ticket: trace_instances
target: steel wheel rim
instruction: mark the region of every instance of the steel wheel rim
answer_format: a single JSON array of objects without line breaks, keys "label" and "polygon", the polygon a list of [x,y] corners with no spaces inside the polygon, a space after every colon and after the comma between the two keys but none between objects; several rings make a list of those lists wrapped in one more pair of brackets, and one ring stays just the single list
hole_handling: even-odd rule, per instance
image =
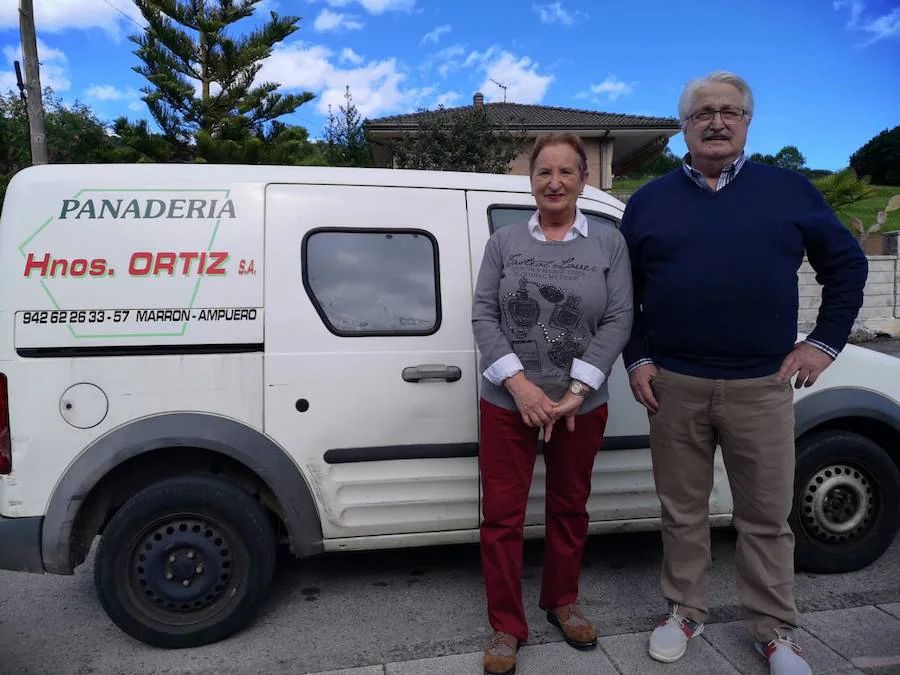
[{"label": "steel wheel rim", "polygon": [[814,538],[826,544],[838,545],[857,540],[865,536],[873,527],[877,509],[877,494],[870,474],[860,469],[844,464],[832,464],[819,469],[804,486],[802,498],[802,522],[806,531]]},{"label": "steel wheel rim", "polygon": [[172,628],[191,628],[214,618],[243,597],[248,565],[248,552],[235,531],[227,525],[202,514],[182,513],[165,515],[152,521],[135,535],[120,566],[133,607],[150,621]]}]

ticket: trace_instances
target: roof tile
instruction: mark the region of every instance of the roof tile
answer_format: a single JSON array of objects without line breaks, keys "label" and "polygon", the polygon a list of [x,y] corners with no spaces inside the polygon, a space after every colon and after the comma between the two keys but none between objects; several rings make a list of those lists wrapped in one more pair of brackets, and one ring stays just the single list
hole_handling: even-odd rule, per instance
[{"label": "roof tile", "polygon": [[[511,128],[524,127],[532,128],[539,127],[594,128],[620,127],[635,128],[680,128],[677,118],[656,117],[621,114],[561,107],[498,102],[500,103],[484,103],[489,119],[495,123],[506,122]],[[432,115],[448,115],[460,110],[471,109],[472,105],[463,107],[440,109],[372,119],[366,122],[367,127],[381,128],[414,125]]]}]

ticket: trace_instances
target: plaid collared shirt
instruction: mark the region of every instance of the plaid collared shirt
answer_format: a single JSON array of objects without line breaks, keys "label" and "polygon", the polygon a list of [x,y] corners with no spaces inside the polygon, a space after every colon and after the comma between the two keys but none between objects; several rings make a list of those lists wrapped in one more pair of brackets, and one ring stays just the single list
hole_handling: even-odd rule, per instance
[{"label": "plaid collared shirt", "polygon": [[715,190],[709,186],[703,174],[690,165],[690,154],[685,155],[682,166],[685,173],[700,187],[707,190],[714,191],[718,191],[733,180],[743,166],[746,161],[746,157],[743,151],[738,158],[732,163],[724,168],[720,174],[716,185]]}]

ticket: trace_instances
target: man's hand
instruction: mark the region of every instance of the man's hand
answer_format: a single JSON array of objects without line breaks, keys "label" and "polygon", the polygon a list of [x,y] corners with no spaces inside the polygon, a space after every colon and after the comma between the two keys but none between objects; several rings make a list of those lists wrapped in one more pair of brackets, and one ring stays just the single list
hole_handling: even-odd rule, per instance
[{"label": "man's hand", "polygon": [[631,387],[635,400],[646,408],[649,412],[654,413],[659,409],[659,405],[656,399],[651,386],[651,380],[658,375],[658,370],[656,366],[651,364],[646,364],[638,367],[630,373],[629,378]]},{"label": "man's hand", "polygon": [[796,374],[795,388],[799,389],[804,386],[811,387],[826,368],[831,365],[833,359],[823,351],[806,342],[798,342],[793,350],[785,359],[778,374],[778,382],[787,383]]},{"label": "man's hand", "polygon": [[537,427],[546,425],[554,420],[555,401],[546,396],[542,389],[527,379],[523,372],[519,371],[502,383],[513,396],[523,420],[528,426]]},{"label": "man's hand", "polygon": [[549,443],[552,433],[553,426],[558,419],[565,417],[567,427],[570,432],[574,432],[575,428],[575,417],[584,400],[583,396],[576,395],[569,391],[567,391],[559,403],[554,406],[553,419],[550,423],[544,425],[544,442]]}]

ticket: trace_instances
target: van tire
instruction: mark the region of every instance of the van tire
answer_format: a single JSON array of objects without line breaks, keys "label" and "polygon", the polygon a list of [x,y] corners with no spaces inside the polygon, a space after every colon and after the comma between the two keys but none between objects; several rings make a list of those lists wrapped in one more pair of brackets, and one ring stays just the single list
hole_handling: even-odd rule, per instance
[{"label": "van tire", "polygon": [[838,430],[828,430],[811,434],[798,441],[793,506],[789,522],[795,536],[795,564],[797,569],[817,573],[843,573],[865,568],[877,560],[890,546],[900,528],[900,471],[883,448],[870,439],[857,433]]},{"label": "van tire", "polygon": [[135,494],[114,514],[99,542],[94,570],[95,588],[102,606],[112,621],[127,634],[144,643],[163,648],[190,648],[219,641],[237,632],[253,619],[268,593],[275,567],[276,539],[266,510],[247,492],[221,479],[205,476],[185,476],[161,481]]}]

